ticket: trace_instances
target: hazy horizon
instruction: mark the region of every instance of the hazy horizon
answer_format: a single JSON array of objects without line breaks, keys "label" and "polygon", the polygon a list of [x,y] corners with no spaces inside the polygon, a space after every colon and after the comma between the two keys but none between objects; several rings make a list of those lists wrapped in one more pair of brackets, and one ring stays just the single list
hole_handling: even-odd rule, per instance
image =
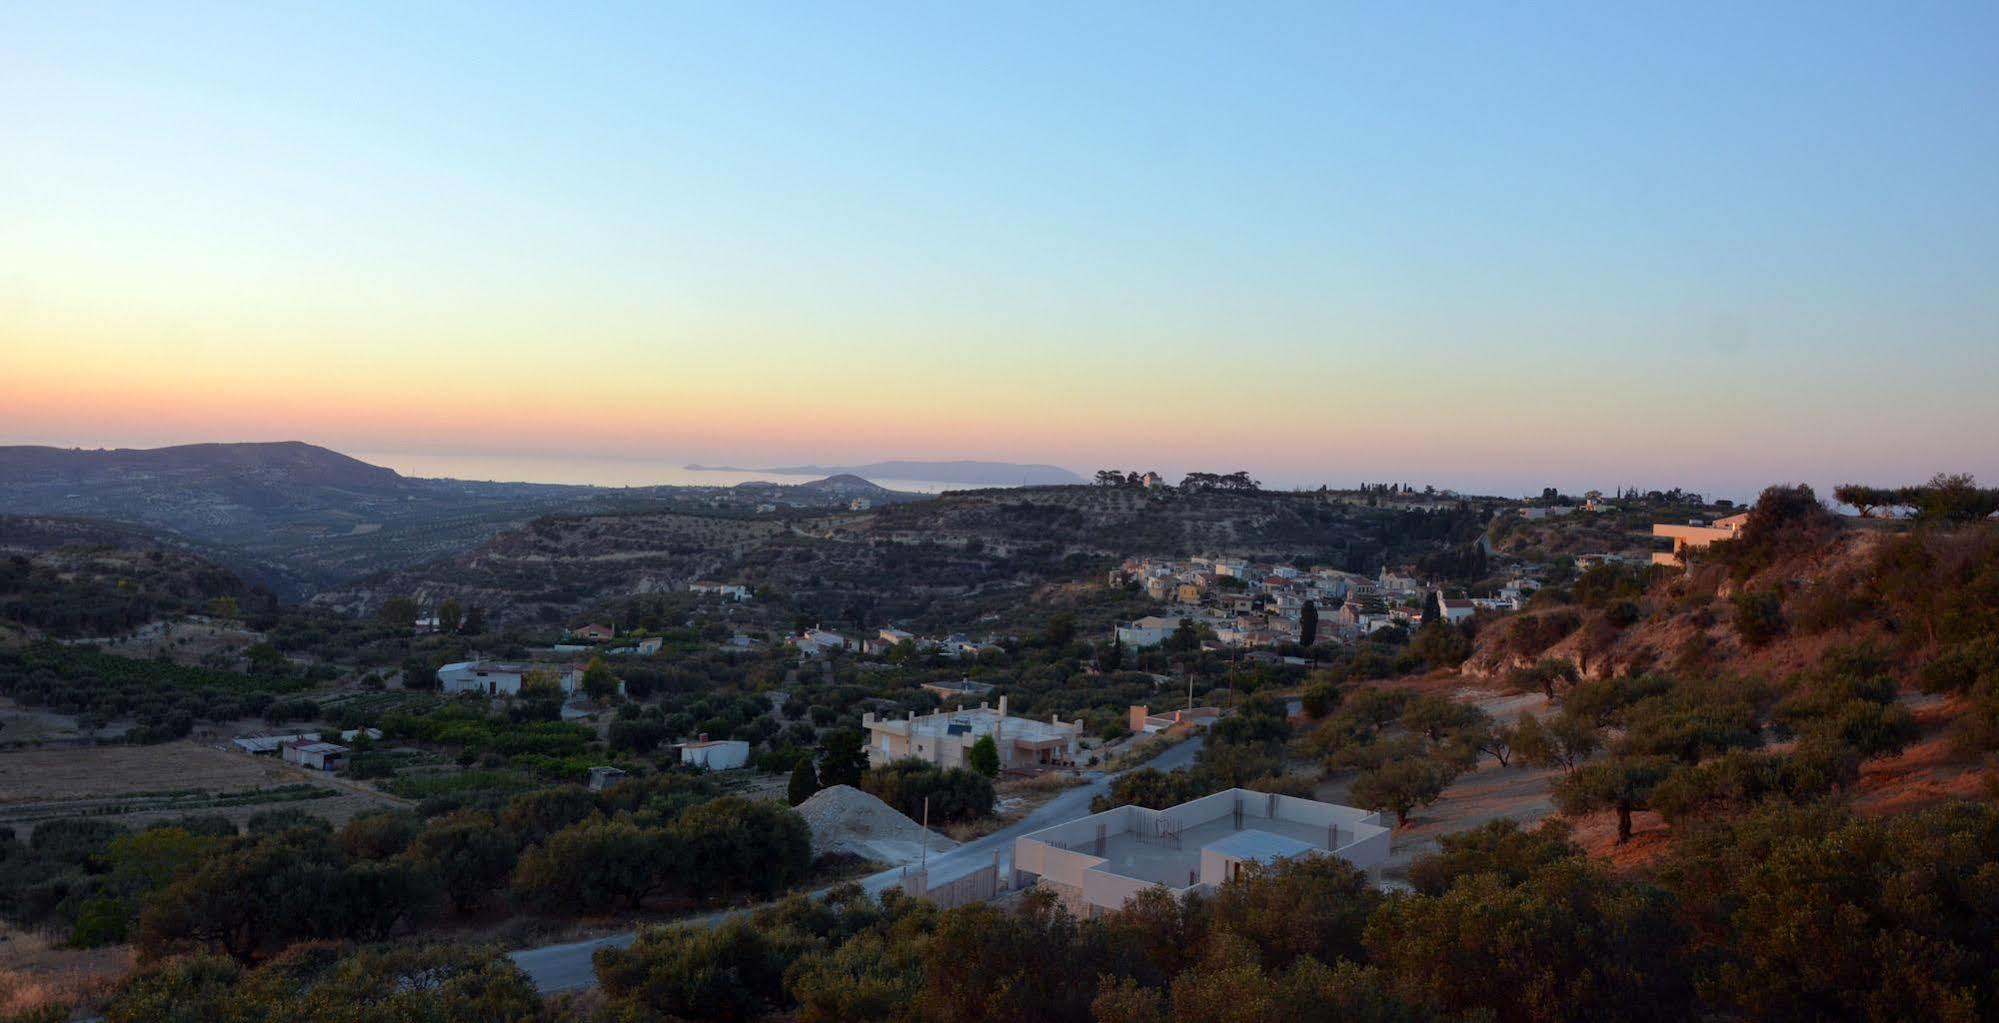
[{"label": "hazy horizon", "polygon": [[1676,485],[1742,498],[1775,481],[1918,480],[1948,470],[1999,481],[1999,409],[1985,393],[1999,374],[1999,116],[1999,10],[1709,6],[1644,12],[1572,3],[1465,9],[1107,5],[1071,10],[728,6],[194,6],[17,6],[0,12],[0,127],[14,143],[0,169],[0,436],[55,445],[301,439],[346,451],[773,465],[911,458],[1250,472],[1274,486],[1398,480],[1496,492]]},{"label": "hazy horizon", "polygon": [[[603,454],[588,452],[518,451],[365,450],[341,448],[298,437],[271,437],[245,441],[237,437],[176,441],[172,444],[297,441],[318,446],[410,476],[478,481],[571,484],[611,487],[642,486],[729,486],[752,480],[791,484],[818,478],[811,475],[781,474],[720,459],[661,454]],[[1893,485],[1920,483],[1936,471],[1960,471],[1956,466],[1941,467],[1878,477],[1844,476],[1816,478],[1776,475],[1736,485],[1683,479],[1590,479],[1565,468],[1545,477],[1500,478],[1471,471],[1458,476],[1427,476],[1393,472],[1391,466],[1371,475],[1352,468],[1331,467],[1318,475],[1270,476],[1251,471],[1268,489],[1352,488],[1364,483],[1406,483],[1420,490],[1427,485],[1473,495],[1532,498],[1548,485],[1574,496],[1595,488],[1609,494],[1629,485],[1643,491],[1682,488],[1713,498],[1749,501],[1766,486],[1801,482],[1813,485],[1824,499],[1838,483],[1865,482]],[[1049,463],[1037,459],[1007,458],[965,460],[1058,465],[1088,479],[1098,468],[1159,472],[1171,484],[1192,471],[1234,471],[1246,467],[1219,463],[1186,465],[1138,463],[1090,466]],[[932,492],[1014,484],[974,484],[870,475],[870,480],[891,489]],[[18,444],[84,450],[173,446],[105,441],[59,442],[0,437],[0,447]],[[851,460],[853,464],[907,460],[956,461],[952,459],[916,459],[892,454]],[[769,460],[771,468],[834,463],[782,458]],[[725,469],[688,469],[689,464],[737,466]]]}]

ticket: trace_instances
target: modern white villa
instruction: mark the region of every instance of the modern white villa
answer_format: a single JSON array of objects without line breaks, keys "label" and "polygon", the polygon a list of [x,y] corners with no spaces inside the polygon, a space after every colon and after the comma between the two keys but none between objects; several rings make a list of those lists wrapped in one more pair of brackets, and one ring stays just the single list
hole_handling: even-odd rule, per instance
[{"label": "modern white villa", "polygon": [[1195,890],[1208,890],[1238,875],[1247,863],[1267,864],[1307,855],[1332,854],[1373,873],[1387,860],[1391,849],[1391,829],[1382,825],[1379,813],[1280,794],[1231,789],[1162,810],[1125,805],[1016,838],[1013,853],[1014,886],[1047,885],[1078,915],[1088,916],[1116,910],[1144,889],[1159,887],[1178,897]]}]

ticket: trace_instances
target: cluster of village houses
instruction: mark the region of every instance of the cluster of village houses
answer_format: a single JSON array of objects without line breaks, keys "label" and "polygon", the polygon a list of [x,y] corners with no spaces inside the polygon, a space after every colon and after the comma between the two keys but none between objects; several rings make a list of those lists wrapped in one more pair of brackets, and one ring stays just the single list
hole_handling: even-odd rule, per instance
[{"label": "cluster of village houses", "polygon": [[903,643],[909,643],[920,653],[955,660],[975,660],[985,651],[1005,649],[997,638],[976,639],[966,634],[956,633],[943,637],[922,637],[895,627],[883,627],[870,634],[851,636],[814,626],[785,641],[801,654],[807,656],[822,656],[838,651],[853,652],[868,656],[885,656]]},{"label": "cluster of village houses", "polygon": [[1289,564],[1256,562],[1238,558],[1195,557],[1186,559],[1142,558],[1128,560],[1109,574],[1112,586],[1139,585],[1148,597],[1172,608],[1116,627],[1117,640],[1129,648],[1141,649],[1164,644],[1185,621],[1214,632],[1214,639],[1203,641],[1215,648],[1261,648],[1302,641],[1306,605],[1318,613],[1315,642],[1354,639],[1387,627],[1417,625],[1432,594],[1442,619],[1455,625],[1481,610],[1516,610],[1538,583],[1524,576],[1511,580],[1491,597],[1451,598],[1420,581],[1410,570],[1394,571],[1384,568],[1375,578],[1327,567],[1302,570]]}]

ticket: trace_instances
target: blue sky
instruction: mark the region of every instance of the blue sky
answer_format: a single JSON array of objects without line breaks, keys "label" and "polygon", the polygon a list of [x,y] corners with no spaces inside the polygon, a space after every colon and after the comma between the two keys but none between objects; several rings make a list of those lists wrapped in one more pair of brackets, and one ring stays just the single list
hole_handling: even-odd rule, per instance
[{"label": "blue sky", "polygon": [[[973,457],[1186,469],[1246,467],[1271,480],[1415,478],[1500,489],[1633,483],[1739,490],[1776,479],[1919,478],[1946,468],[1999,477],[1999,408],[1985,394],[1999,374],[1999,9],[1988,5],[769,5],[46,5],[0,9],[0,312],[19,355],[0,440],[139,443],[281,436],[359,448],[586,450],[715,461]],[[496,425],[482,411],[497,401],[520,411]]]}]

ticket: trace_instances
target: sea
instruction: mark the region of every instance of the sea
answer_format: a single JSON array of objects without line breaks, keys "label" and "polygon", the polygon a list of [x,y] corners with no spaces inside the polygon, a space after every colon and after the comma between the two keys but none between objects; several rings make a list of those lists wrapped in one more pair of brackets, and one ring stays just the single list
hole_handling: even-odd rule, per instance
[{"label": "sea", "polygon": [[[388,467],[406,476],[480,481],[591,485],[604,487],[675,486],[729,486],[754,481],[788,484],[804,483],[825,477],[728,470],[690,470],[682,460],[560,455],[504,455],[409,452],[345,452],[369,464]],[[891,490],[918,493],[997,487],[1004,484],[976,484],[870,477],[870,482]]]}]

